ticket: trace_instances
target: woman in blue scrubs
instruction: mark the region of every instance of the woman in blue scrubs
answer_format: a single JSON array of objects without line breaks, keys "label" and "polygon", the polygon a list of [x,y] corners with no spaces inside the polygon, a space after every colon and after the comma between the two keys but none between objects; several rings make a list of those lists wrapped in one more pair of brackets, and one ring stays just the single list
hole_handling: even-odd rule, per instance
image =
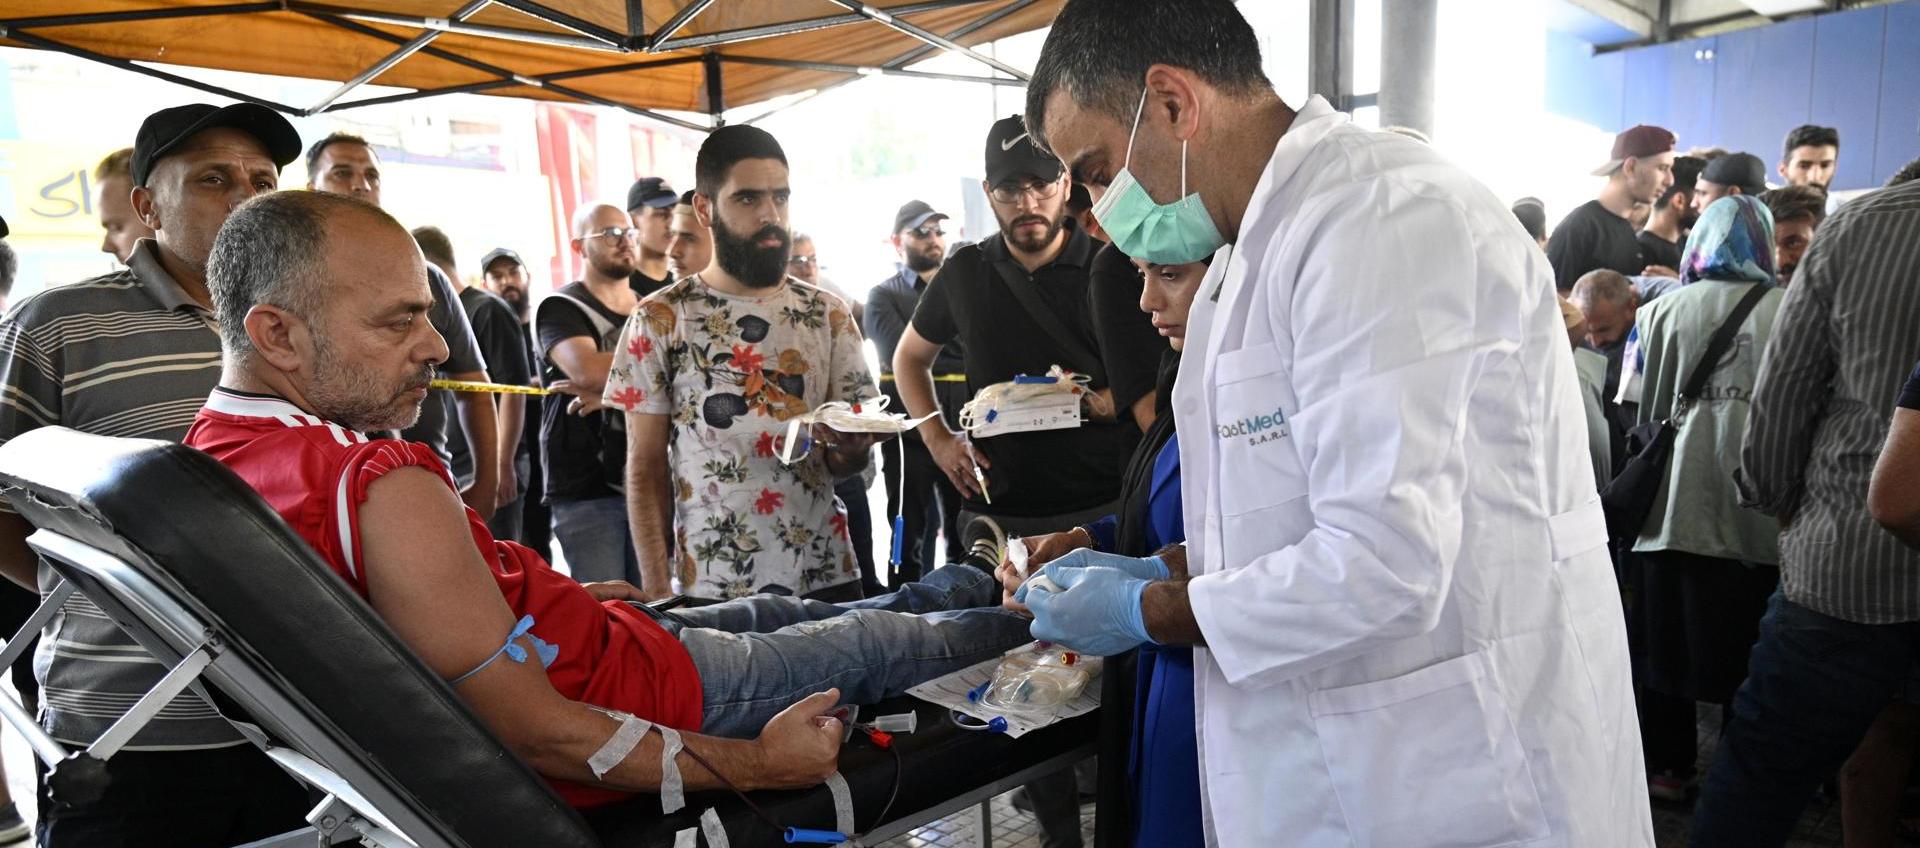
[{"label": "woman in blue scrubs", "polygon": [[[1127,662],[1110,660],[1103,690],[1101,811],[1096,843],[1103,848],[1130,845],[1139,848],[1177,848],[1203,845],[1196,736],[1192,653],[1189,647],[1146,644],[1137,651],[1130,676]],[[1026,539],[1032,569],[1077,548],[1087,548],[1129,557],[1144,557],[1184,540],[1178,440],[1169,406],[1189,309],[1208,267],[1205,261],[1180,265],[1141,265],[1145,279],[1139,304],[1173,348],[1163,358],[1159,372],[1156,417],[1143,436],[1124,476],[1119,512],[1070,531]],[[1011,592],[1020,580],[1008,568],[1000,576]],[[1125,780],[1111,767],[1123,752],[1126,758]]]}]

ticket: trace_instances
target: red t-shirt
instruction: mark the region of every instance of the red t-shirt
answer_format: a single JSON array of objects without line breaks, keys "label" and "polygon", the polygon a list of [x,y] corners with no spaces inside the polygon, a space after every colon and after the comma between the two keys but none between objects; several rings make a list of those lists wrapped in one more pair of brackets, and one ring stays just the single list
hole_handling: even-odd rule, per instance
[{"label": "red t-shirt", "polygon": [[[283,399],[216,389],[188,432],[185,443],[215,457],[248,482],[357,594],[368,597],[361,554],[357,511],[373,481],[398,468],[416,466],[432,470],[453,487],[448,471],[426,445],[390,439],[374,439],[305,413]],[[475,512],[466,510],[470,532],[515,617],[534,615],[533,634],[560,650],[547,672],[555,689],[569,699],[629,713],[675,729],[699,730],[704,699],[697,673],[683,646],[649,617],[622,601],[597,602],[583,587],[520,544],[495,540]],[[560,780],[552,784],[572,806],[586,807],[621,799],[625,794]]]}]

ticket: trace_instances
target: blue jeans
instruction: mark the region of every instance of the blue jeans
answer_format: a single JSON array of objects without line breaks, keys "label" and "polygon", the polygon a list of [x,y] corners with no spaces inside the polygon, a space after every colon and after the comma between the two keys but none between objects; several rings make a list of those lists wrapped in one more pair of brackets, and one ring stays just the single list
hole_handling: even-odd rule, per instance
[{"label": "blue jeans", "polygon": [[1748,677],[1734,697],[1732,721],[1727,725],[1693,817],[1691,843],[1696,848],[1760,848],[1784,845],[1818,784],[1834,773],[1857,746],[1876,716],[1909,681],[1920,646],[1920,622],[1883,625],[1860,624],[1826,616],[1775,594],[1769,603],[1750,661]]},{"label": "blue jeans", "polygon": [[754,739],[771,717],[808,695],[838,686],[843,703],[865,704],[904,693],[909,687],[994,657],[1030,640],[1028,618],[999,607],[1000,585],[991,575],[971,566],[953,563],[887,595],[838,605],[788,596],[760,595],[664,614],[663,626],[678,636],[700,675],[704,698],[703,734]]},{"label": "blue jeans", "polygon": [[621,580],[640,586],[640,577],[629,525],[625,499],[620,496],[572,501],[554,501],[551,505],[553,533],[560,545],[571,575],[580,583]]}]

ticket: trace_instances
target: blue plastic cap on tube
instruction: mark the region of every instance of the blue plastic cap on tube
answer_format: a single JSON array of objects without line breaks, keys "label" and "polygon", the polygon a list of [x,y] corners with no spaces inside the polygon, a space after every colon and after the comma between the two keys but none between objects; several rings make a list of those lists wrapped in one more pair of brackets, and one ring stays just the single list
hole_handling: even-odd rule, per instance
[{"label": "blue plastic cap on tube", "polygon": [[828,845],[845,843],[849,840],[846,835],[837,831],[829,831],[788,827],[784,833],[784,841],[789,844],[824,844]]},{"label": "blue plastic cap on tube", "polygon": [[890,559],[890,565],[894,567],[892,572],[897,578],[902,560],[905,540],[904,515],[895,515],[892,524],[892,530],[893,534]]}]

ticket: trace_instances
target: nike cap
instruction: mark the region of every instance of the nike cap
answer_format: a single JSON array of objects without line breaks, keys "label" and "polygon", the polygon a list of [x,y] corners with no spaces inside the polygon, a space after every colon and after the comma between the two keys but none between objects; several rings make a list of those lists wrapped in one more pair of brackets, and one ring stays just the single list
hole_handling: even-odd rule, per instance
[{"label": "nike cap", "polygon": [[1029,177],[1048,182],[1058,179],[1064,170],[1064,165],[1057,157],[1035,145],[1020,115],[1015,115],[996,121],[988,136],[985,151],[986,180],[991,188],[1018,178]]}]

